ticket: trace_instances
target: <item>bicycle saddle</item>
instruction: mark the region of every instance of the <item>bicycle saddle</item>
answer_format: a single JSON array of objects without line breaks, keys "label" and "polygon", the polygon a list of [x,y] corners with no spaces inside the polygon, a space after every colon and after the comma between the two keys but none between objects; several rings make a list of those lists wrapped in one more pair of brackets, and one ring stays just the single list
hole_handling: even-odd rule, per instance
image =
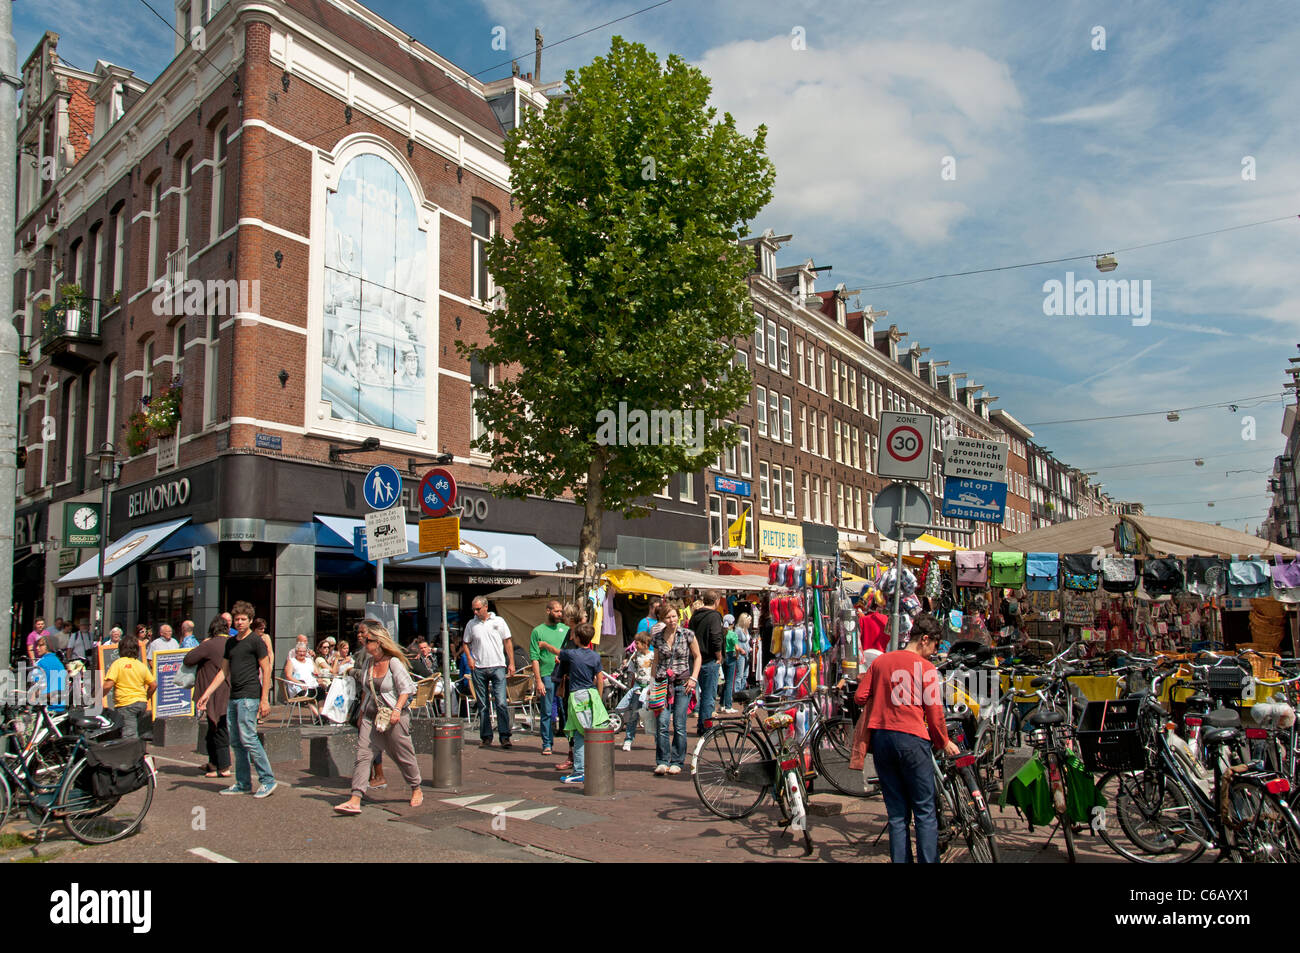
[{"label": "bicycle saddle", "polygon": [[81,730],[106,727],[112,721],[97,715],[87,715],[83,709],[69,709],[66,718],[66,722],[73,727]]},{"label": "bicycle saddle", "polygon": [[733,702],[737,703],[743,706],[759,697],[762,693],[756,689],[748,689],[734,692],[733,693]]},{"label": "bicycle saddle", "polygon": [[1039,675],[1032,678],[1030,684],[1031,688],[1040,688],[1050,684],[1050,680],[1048,677]]},{"label": "bicycle saddle", "polygon": [[1065,720],[1065,714],[1059,711],[1053,710],[1044,711],[1036,710],[1028,716],[1025,723],[1027,727],[1049,727],[1063,723]]},{"label": "bicycle saddle", "polygon": [[1238,728],[1242,725],[1240,715],[1236,710],[1229,708],[1216,709],[1206,713],[1203,717],[1204,724],[1213,729],[1225,729]]}]

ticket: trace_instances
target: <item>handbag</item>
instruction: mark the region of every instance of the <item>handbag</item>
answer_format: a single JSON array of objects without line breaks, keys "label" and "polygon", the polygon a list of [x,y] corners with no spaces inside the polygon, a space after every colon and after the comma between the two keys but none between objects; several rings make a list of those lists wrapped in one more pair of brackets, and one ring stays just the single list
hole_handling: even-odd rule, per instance
[{"label": "handbag", "polygon": [[1026,554],[1022,552],[994,552],[991,557],[992,565],[990,580],[992,587],[1017,589],[1024,585],[1026,576]]},{"label": "handbag", "polygon": [[1138,585],[1135,560],[1130,557],[1114,557],[1108,556],[1102,558],[1101,573],[1101,585],[1105,591],[1113,593],[1121,593],[1134,591]]},{"label": "handbag", "polygon": [[1261,560],[1234,560],[1229,564],[1227,572],[1227,594],[1234,598],[1259,598],[1268,596],[1270,586],[1268,564]]},{"label": "handbag", "polygon": [[[375,730],[382,733],[388,729],[393,719],[393,710],[389,707],[377,704],[377,709],[374,719],[374,724]],[[372,693],[378,702],[381,698],[374,676],[371,674],[370,679]]]},{"label": "handbag", "polygon": [[658,713],[666,707],[668,694],[668,679],[656,680],[646,693],[645,703],[651,712]]},{"label": "handbag", "polygon": [[1099,580],[1099,573],[1094,567],[1094,555],[1090,553],[1065,554],[1062,558],[1062,569],[1064,589],[1078,591],[1093,591],[1098,588]]},{"label": "handbag", "polygon": [[1026,589],[1030,591],[1056,591],[1058,587],[1059,558],[1057,553],[1028,553],[1026,563]]},{"label": "handbag", "polygon": [[955,553],[956,579],[958,587],[985,587],[988,583],[988,554],[981,551],[964,551]]},{"label": "handbag", "polygon": [[1295,560],[1290,563],[1286,563],[1281,556],[1274,556],[1274,563],[1272,568],[1273,588],[1279,590],[1292,589],[1300,587],[1300,559]]},{"label": "handbag", "polygon": [[1160,558],[1148,558],[1145,562],[1142,576],[1144,589],[1151,596],[1171,595],[1182,590],[1184,586],[1184,575],[1179,560],[1170,556]]},{"label": "handbag", "polygon": [[196,666],[183,665],[180,670],[173,679],[173,685],[178,688],[191,688],[195,685],[197,668]]},{"label": "handbag", "polygon": [[1217,557],[1192,556],[1187,558],[1187,587],[1189,591],[1204,598],[1214,597],[1224,595],[1226,590],[1226,561]]}]

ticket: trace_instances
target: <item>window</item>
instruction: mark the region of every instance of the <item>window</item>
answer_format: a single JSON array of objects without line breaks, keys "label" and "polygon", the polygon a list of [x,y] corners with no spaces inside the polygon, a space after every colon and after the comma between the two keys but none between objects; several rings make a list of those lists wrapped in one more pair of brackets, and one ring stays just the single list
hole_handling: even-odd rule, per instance
[{"label": "window", "polygon": [[857,373],[855,368],[849,368],[848,372],[849,378],[848,389],[847,393],[850,406],[856,409],[858,408],[857,389]]},{"label": "window", "polygon": [[690,473],[681,473],[680,476],[679,498],[682,502],[695,503],[695,489],[694,474]]},{"label": "window", "polygon": [[813,477],[812,522],[821,522],[821,481],[820,477]]},{"label": "window", "polygon": [[770,279],[775,279],[775,256],[773,251],[768,247],[764,245],[760,245],[760,258],[762,275]]},{"label": "window", "polygon": [[764,320],[761,314],[755,312],[756,325],[754,343],[755,360],[756,366],[760,366],[766,363],[766,349],[764,333]]},{"label": "window", "polygon": [[155,180],[150,191],[150,203],[148,249],[148,283],[151,288],[158,274],[157,263],[159,248],[159,223],[161,187],[159,180]]},{"label": "window", "polygon": [[784,509],[783,494],[782,471],[780,467],[773,465],[771,479],[772,512],[777,515],[783,514]]},{"label": "window", "polygon": [[92,247],[93,256],[90,293],[91,297],[92,327],[98,329],[98,320],[101,307],[100,300],[103,296],[102,289],[104,241],[102,228],[97,225],[93,232]]},{"label": "window", "polygon": [[788,444],[793,444],[792,415],[792,407],[791,398],[787,396],[781,396],[781,413],[783,441]]},{"label": "window", "polygon": [[831,457],[831,448],[829,438],[829,416],[823,413],[821,423],[822,456],[829,460]]},{"label": "window", "polygon": [[832,397],[836,401],[840,401],[841,397],[839,370],[840,365],[838,360],[833,356],[830,361],[831,369]]},{"label": "window", "polygon": [[219,315],[215,313],[207,317],[206,337],[204,347],[204,428],[214,424],[217,419],[217,397],[219,350]]},{"label": "window", "polygon": [[827,394],[825,367],[825,356],[824,352],[818,352],[817,357],[817,364],[819,385],[817,389],[823,394]]},{"label": "window", "polygon": [[737,448],[734,446],[730,446],[724,449],[725,461],[725,466],[724,468],[727,473],[735,473],[737,468]]},{"label": "window", "polygon": [[111,287],[113,292],[120,292],[122,288],[124,261],[125,227],[125,208],[120,208],[112,215],[112,224],[114,247],[113,270]]},{"label": "window", "polygon": [[861,531],[863,527],[862,498],[862,492],[860,487],[853,488],[854,504],[854,525],[857,530]]},{"label": "window", "polygon": [[831,493],[832,495],[831,480],[828,479],[823,482],[823,509],[825,517],[824,522],[828,524],[832,523]]},{"label": "window", "polygon": [[[736,353],[735,364],[738,366],[748,370],[748,353],[737,348]],[[749,404],[750,400],[750,396],[747,392],[746,397],[746,404]]]},{"label": "window", "polygon": [[867,532],[875,532],[873,509],[874,501],[872,492],[868,491],[866,498],[866,508]]},{"label": "window", "polygon": [[816,380],[815,375],[815,349],[810,343],[807,353],[807,378],[806,383],[808,387],[814,388]]},{"label": "window", "polygon": [[[725,509],[725,517],[722,529],[720,548],[729,548],[729,539],[727,532],[730,528],[739,519],[739,500],[735,497],[729,496],[724,499]],[[746,526],[746,537],[752,531],[752,527]]]},{"label": "window", "polygon": [[74,460],[77,456],[75,436],[78,428],[78,406],[77,393],[79,381],[76,377],[69,380],[64,388],[64,425],[62,433],[69,435],[63,446],[64,460],[64,473],[62,479],[64,483],[73,479]]},{"label": "window", "polygon": [[805,451],[808,449],[807,440],[807,409],[806,405],[801,404],[800,429],[800,448]]},{"label": "window", "polygon": [[781,440],[781,430],[779,396],[775,391],[768,391],[769,429],[769,439],[776,441]]},{"label": "window", "polygon": [[[474,356],[470,363],[471,391],[471,439],[475,440],[487,433],[487,428],[480,418],[477,407],[478,403],[486,389],[491,387],[494,381],[493,369],[484,365]],[[479,453],[484,452],[475,450]]]},{"label": "window", "polygon": [[843,483],[837,483],[837,525],[842,527],[846,526],[844,496],[845,487]]},{"label": "window", "polygon": [[804,473],[801,480],[802,490],[804,519],[809,519],[812,511],[810,501],[810,478],[808,474]]},{"label": "window", "polygon": [[766,414],[767,394],[766,388],[761,385],[757,387],[757,423],[758,434],[765,437],[768,436],[767,420]]},{"label": "window", "polygon": [[104,365],[104,371],[108,389],[108,398],[105,410],[105,433],[104,442],[116,446],[115,422],[117,405],[117,359],[110,358]]},{"label": "window", "polygon": [[188,225],[189,209],[192,181],[192,157],[188,156],[183,161],[181,168],[180,199],[178,219],[177,248],[187,247],[188,242]]},{"label": "window", "polygon": [[813,410],[811,416],[811,429],[810,452],[815,455],[818,454],[818,440],[817,421],[818,415],[817,411]]},{"label": "window", "polygon": [[860,432],[855,426],[852,430],[851,447],[852,451],[853,465],[855,469],[861,469]]},{"label": "window", "polygon": [[216,134],[213,147],[213,158],[214,166],[212,183],[210,233],[209,241],[215,241],[225,230],[225,203],[224,199],[227,161],[227,126],[222,125]]},{"label": "window", "polygon": [[740,448],[739,471],[741,476],[747,478],[751,476],[751,451],[750,428],[746,426],[740,426]]},{"label": "window", "polygon": [[474,201],[471,212],[472,268],[472,286],[471,297],[481,301],[487,301],[492,295],[493,291],[487,265],[487,248],[495,232],[496,220],[496,213],[486,206]]},{"label": "window", "polygon": [[151,396],[153,392],[153,362],[154,346],[152,338],[144,344],[143,363],[142,396],[147,397]]},{"label": "window", "polygon": [[767,340],[766,344],[767,352],[767,362],[769,367],[773,369],[778,369],[778,354],[777,331],[776,321],[771,320],[766,321],[767,331]]},{"label": "window", "polygon": [[800,384],[805,384],[806,380],[804,362],[804,341],[800,339],[796,341],[796,362],[798,366],[798,379]]},{"label": "window", "polygon": [[872,435],[868,432],[864,432],[863,437],[863,449],[865,458],[864,463],[865,472],[872,473],[872,465],[873,455],[871,447]]},{"label": "window", "polygon": [[792,518],[796,516],[796,511],[794,489],[794,473],[793,469],[788,467],[784,469],[784,476],[786,507],[786,515]]},{"label": "window", "polygon": [[183,377],[184,344],[184,337],[185,321],[177,321],[173,328],[173,348],[172,352],[173,378]]},{"label": "window", "polygon": [[769,468],[767,462],[759,461],[759,472],[760,496],[760,511],[763,513],[769,513],[771,504],[771,495],[769,477]]},{"label": "window", "polygon": [[834,454],[837,463],[843,463],[841,435],[841,425],[839,420],[835,420],[833,428],[834,432],[835,444]]},{"label": "window", "polygon": [[97,403],[98,369],[92,369],[87,376],[87,403],[84,447],[87,454],[98,448],[96,444],[96,419]]},{"label": "window", "polygon": [[779,358],[780,370],[784,375],[789,376],[791,371],[790,362],[790,353],[789,334],[788,329],[783,327],[779,329]]},{"label": "window", "polygon": [[710,545],[722,548],[725,544],[726,539],[722,519],[722,505],[721,496],[709,494],[709,522],[711,537]]},{"label": "window", "polygon": [[654,495],[661,498],[667,499],[671,499],[670,489],[672,481],[670,476],[665,482],[665,483]]}]

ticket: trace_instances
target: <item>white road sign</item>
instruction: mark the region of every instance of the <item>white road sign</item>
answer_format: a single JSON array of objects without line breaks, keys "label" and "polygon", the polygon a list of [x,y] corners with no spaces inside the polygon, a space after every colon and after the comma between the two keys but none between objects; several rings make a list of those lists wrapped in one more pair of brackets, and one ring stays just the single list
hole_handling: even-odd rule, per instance
[{"label": "white road sign", "polygon": [[405,510],[402,506],[370,512],[365,515],[367,548],[368,555],[371,560],[405,555],[408,551],[405,521]]},{"label": "white road sign", "polygon": [[933,415],[890,412],[882,412],[881,417],[881,434],[877,464],[877,475],[883,478],[901,480],[926,480],[930,477],[931,451],[934,428],[934,419]]},{"label": "white road sign", "polygon": [[1007,483],[1006,474],[1008,444],[960,437],[945,439],[943,472],[946,477],[964,478],[996,483]]}]

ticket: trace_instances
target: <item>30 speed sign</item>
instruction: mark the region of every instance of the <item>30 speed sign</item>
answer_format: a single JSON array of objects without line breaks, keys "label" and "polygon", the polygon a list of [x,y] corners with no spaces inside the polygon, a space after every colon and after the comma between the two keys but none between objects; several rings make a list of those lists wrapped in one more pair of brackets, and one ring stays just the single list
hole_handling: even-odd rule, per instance
[{"label": "30 speed sign", "polygon": [[883,412],[881,416],[881,434],[877,464],[877,475],[885,478],[903,480],[925,480],[930,476],[932,439],[934,428],[934,419],[933,415]]}]

